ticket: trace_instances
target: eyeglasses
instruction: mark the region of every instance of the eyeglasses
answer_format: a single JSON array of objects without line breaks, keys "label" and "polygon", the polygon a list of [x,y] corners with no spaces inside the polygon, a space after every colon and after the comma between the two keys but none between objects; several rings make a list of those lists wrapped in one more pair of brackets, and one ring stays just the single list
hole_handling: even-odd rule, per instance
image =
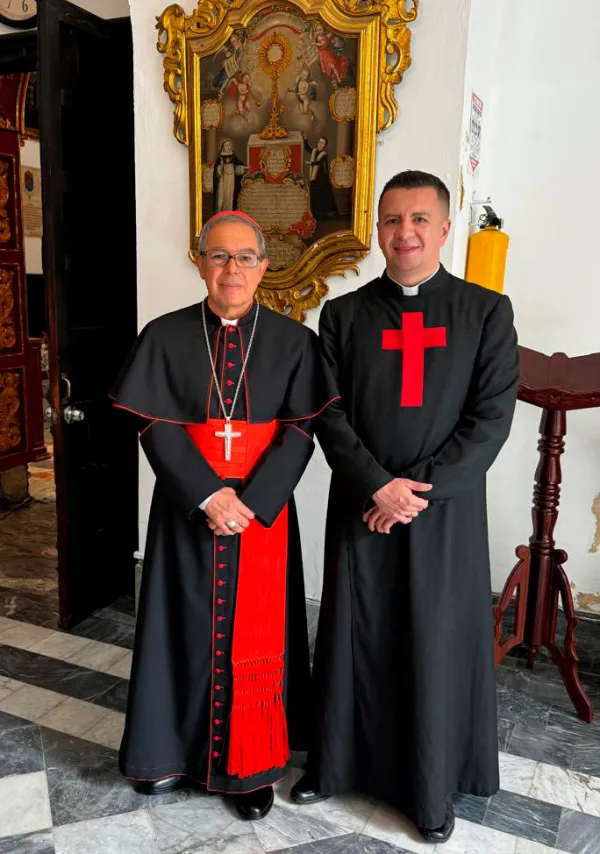
[{"label": "eyeglasses", "polygon": [[255,268],[260,260],[259,256],[252,252],[241,252],[230,254],[221,250],[200,251],[198,255],[205,256],[210,267],[226,267],[230,259],[233,259],[236,265],[241,268]]}]

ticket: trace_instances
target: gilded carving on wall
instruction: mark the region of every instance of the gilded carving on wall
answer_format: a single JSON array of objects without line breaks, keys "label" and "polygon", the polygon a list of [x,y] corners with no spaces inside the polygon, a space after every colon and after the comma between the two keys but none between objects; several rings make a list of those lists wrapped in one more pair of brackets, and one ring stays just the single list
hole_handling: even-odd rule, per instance
[{"label": "gilded carving on wall", "polygon": [[14,281],[14,272],[10,270],[0,269],[0,350],[9,350],[14,348],[17,340],[14,314],[15,304]]},{"label": "gilded carving on wall", "polygon": [[20,407],[20,376],[18,372],[12,371],[2,371],[0,375],[0,453],[5,453],[14,449],[22,442],[22,435],[18,415]]},{"label": "gilded carving on wall", "polygon": [[390,126],[398,115],[394,89],[410,64],[410,25],[416,18],[419,0],[242,0],[199,0],[198,7],[189,17],[179,5],[169,6],[158,19],[158,50],[164,57],[164,87],[174,105],[174,136],[190,150],[190,250],[194,250],[203,224],[212,213],[227,209],[241,209],[256,219],[264,230],[270,264],[257,295],[265,305],[303,321],[307,309],[316,307],[327,292],[326,277],[357,269],[357,262],[369,251],[373,216],[376,134]]},{"label": "gilded carving on wall", "polygon": [[11,163],[5,160],[0,160],[0,244],[9,242],[12,236],[10,216],[7,207],[10,198],[9,175]]}]

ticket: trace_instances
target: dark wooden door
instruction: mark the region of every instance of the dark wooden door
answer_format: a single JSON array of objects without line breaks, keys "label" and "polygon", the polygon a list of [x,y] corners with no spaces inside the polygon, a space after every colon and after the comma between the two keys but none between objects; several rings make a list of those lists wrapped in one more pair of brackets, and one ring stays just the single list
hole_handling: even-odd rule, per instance
[{"label": "dark wooden door", "polygon": [[40,0],[38,22],[39,103],[44,217],[43,258],[49,313],[52,393],[56,419],[55,430],[59,574],[61,624],[66,628],[134,588],[134,552],[137,547],[137,440],[130,424],[112,408],[107,395],[136,335],[136,292],[132,42],[130,20],[104,21],[62,0]]}]

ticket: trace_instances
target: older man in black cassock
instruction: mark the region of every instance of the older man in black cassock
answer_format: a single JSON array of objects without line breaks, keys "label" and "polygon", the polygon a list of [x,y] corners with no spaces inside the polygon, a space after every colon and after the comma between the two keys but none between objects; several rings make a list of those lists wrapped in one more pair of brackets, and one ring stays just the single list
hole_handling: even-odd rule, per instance
[{"label": "older man in black cassock", "polygon": [[233,795],[241,818],[261,819],[273,804],[273,784],[285,774],[292,748],[303,749],[309,664],[302,563],[293,492],[313,451],[312,420],[335,397],[323,369],[316,335],[307,328],[258,304],[254,296],[267,266],[263,233],[253,220],[239,212],[223,212],[210,219],[201,233],[197,263],[208,290],[208,299],[153,320],[143,331],[114,391],[115,405],[137,414],[141,421],[141,444],[156,476],[148,533],[125,731],[120,753],[120,769],[145,794],[160,794],[195,780],[211,791]]},{"label": "older man in black cassock", "polygon": [[519,365],[510,299],[450,275],[440,264],[440,251],[450,231],[448,190],[437,177],[418,172],[405,172],[388,181],[379,202],[378,237],[387,265],[382,276],[356,291],[324,304],[320,322],[320,340],[342,398],[320,416],[316,432],[333,471],[327,522],[324,586],[314,665],[315,735],[305,775],[291,792],[297,803],[312,803],[331,795],[357,790],[389,803],[414,821],[427,842],[446,842],[455,827],[451,793],[491,796],[499,787],[492,618],[486,509],[486,474],[508,436],[515,405]]}]

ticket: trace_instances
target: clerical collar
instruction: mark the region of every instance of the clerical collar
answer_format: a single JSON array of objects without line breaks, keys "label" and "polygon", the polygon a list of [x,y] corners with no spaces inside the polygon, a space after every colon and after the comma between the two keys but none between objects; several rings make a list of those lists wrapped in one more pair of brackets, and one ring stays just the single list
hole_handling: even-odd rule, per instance
[{"label": "clerical collar", "polygon": [[221,317],[212,311],[207,300],[205,300],[205,310],[207,323],[216,326],[243,326],[253,322],[254,316],[257,304],[254,300],[251,307],[244,315],[237,319],[233,320],[227,320]]},{"label": "clerical collar", "polygon": [[406,288],[392,279],[387,271],[384,271],[380,279],[381,284],[386,293],[397,296],[402,299],[406,296],[409,298],[414,297],[422,297],[436,290],[448,281],[448,274],[444,267],[440,264],[436,272],[412,288]]},{"label": "clerical collar", "polygon": [[434,273],[433,273],[421,282],[416,285],[409,287],[405,286],[398,282],[391,276],[387,270],[386,271],[388,276],[392,282],[401,288],[404,296],[410,297],[419,295],[421,287],[435,277],[441,268],[441,263]]}]

